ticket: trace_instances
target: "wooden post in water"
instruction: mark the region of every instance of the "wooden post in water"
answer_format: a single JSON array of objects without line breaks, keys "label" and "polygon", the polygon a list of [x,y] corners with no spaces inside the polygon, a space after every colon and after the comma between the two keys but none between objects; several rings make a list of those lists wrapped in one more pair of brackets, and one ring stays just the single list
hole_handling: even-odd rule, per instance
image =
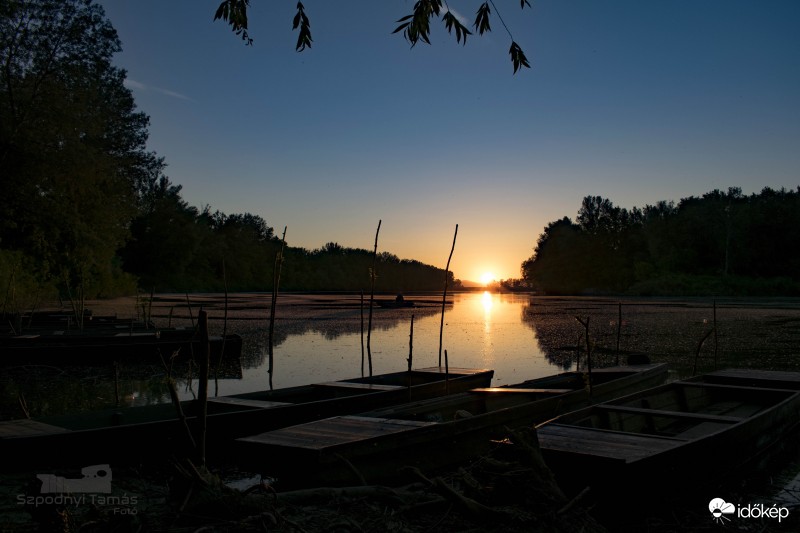
[{"label": "wooden post in water", "polygon": [[410,328],[409,343],[409,356],[407,360],[409,374],[412,370],[413,354],[413,346],[414,324],[414,316],[412,313],[411,318]]},{"label": "wooden post in water", "polygon": [[154,294],[155,288],[154,285],[151,289],[150,298],[148,304],[148,310],[145,323],[145,329],[149,329],[150,321],[151,323],[152,311],[152,305],[154,298]]},{"label": "wooden post in water", "polygon": [[714,343],[714,369],[717,370],[718,358],[718,347],[717,324],[716,301],[715,299],[713,302],[713,321]]},{"label": "wooden post in water", "polygon": [[446,394],[449,394],[449,368],[448,355],[447,350],[444,350],[445,362],[445,390]]},{"label": "wooden post in water", "polygon": [[195,328],[195,324],[190,301],[189,297],[188,292],[185,293],[187,304],[193,330]]},{"label": "wooden post in water", "polygon": [[584,326],[585,332],[586,349],[587,359],[588,384],[589,396],[593,395],[592,394],[592,374],[591,351],[591,345],[589,329],[590,317],[587,317],[585,321],[580,318],[576,316],[576,320]]},{"label": "wooden post in water", "polygon": [[616,349],[616,365],[619,366],[620,362],[620,339],[621,335],[622,315],[622,306],[621,302],[618,302],[618,315],[617,326]]},{"label": "wooden post in water", "polygon": [[458,229],[458,225],[456,223],[453,241],[445,270],[444,287],[443,294],[439,340],[439,352],[438,366],[441,367],[442,363],[443,332],[445,308],[446,306],[446,299],[448,283],[448,279],[449,267],[452,257],[456,241]]},{"label": "wooden post in water", "polygon": [[364,375],[365,351],[364,344],[364,293],[362,288],[360,295],[360,329],[361,351],[361,376],[363,379]]},{"label": "wooden post in water", "polygon": [[370,273],[371,281],[371,289],[369,311],[367,337],[367,352],[369,372],[369,376],[372,377],[373,373],[371,350],[371,331],[373,311],[374,293],[375,288],[376,270],[377,251],[378,237],[382,220],[380,220],[376,232],[373,255],[373,265]]},{"label": "wooden post in water", "polygon": [[206,445],[207,411],[208,387],[210,359],[210,352],[207,311],[201,310],[198,317],[199,326],[200,350],[200,362],[198,392],[198,413],[199,425],[197,443],[199,464],[204,467],[206,460]]},{"label": "wooden post in water", "polygon": [[120,403],[119,390],[119,361],[115,360],[114,363],[114,369],[115,401],[115,407],[119,407]]},{"label": "wooden post in water", "polygon": [[281,247],[276,257],[273,278],[273,286],[271,302],[270,318],[268,340],[268,370],[270,390],[273,389],[274,351],[274,328],[276,309],[278,290],[283,259],[283,252],[285,244],[285,239],[287,227],[285,225],[281,242]]}]

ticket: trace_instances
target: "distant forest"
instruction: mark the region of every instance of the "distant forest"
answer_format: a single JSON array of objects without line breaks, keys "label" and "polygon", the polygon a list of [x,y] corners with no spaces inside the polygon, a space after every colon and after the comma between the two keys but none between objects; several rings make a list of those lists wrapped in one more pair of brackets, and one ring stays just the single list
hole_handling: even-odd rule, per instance
[{"label": "distant forest", "polygon": [[729,188],[727,192],[715,190],[698,197],[684,198],[677,203],[664,201],[629,210],[615,206],[611,201],[600,196],[588,196],[583,199],[575,222],[567,217],[549,223],[539,238],[533,256],[522,263],[523,278],[527,285],[550,294],[583,294],[624,293],[640,295],[800,295],[800,188],[793,190],[764,188],[759,194],[743,195],[740,188]]},{"label": "distant forest", "polygon": [[[171,291],[224,290],[226,283],[228,290],[272,290],[277,256],[281,249],[281,239],[261,217],[249,213],[228,215],[208,208],[201,210],[187,204],[180,198],[180,186],[172,186],[163,176],[146,196],[142,209],[132,221],[128,240],[118,253],[123,269],[139,279],[139,285],[145,290]],[[287,246],[283,251],[279,286],[281,290],[335,291],[370,291],[373,254],[371,250],[350,248],[331,242],[316,250]],[[390,292],[442,290],[444,282],[444,270],[412,260],[400,259],[389,252],[378,252],[376,260],[375,291]],[[453,274],[449,271],[449,285],[454,286]]]}]

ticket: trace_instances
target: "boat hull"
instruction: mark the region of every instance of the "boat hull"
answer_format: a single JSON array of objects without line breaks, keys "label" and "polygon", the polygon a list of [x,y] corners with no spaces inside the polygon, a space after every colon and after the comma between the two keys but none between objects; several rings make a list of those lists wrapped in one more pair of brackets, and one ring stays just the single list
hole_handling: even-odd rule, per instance
[{"label": "boat hull", "polygon": [[342,485],[396,481],[403,477],[403,467],[414,467],[424,470],[443,468],[484,453],[492,446],[492,439],[506,437],[510,428],[532,425],[584,405],[662,383],[667,375],[666,365],[647,365],[635,369],[631,367],[600,370],[593,375],[596,381],[590,398],[581,374],[567,373],[522,383],[515,386],[473,390],[460,394],[349,416],[340,416],[239,439],[235,442],[237,456],[243,465],[280,480],[280,488],[289,489],[312,485]]},{"label": "boat hull", "polygon": [[[192,447],[189,437],[195,438],[200,425],[196,401],[180,402],[186,418],[185,424],[180,420],[175,407],[168,404],[91,412],[27,421],[0,422],[0,470],[9,471],[54,465],[58,466],[108,463],[113,465],[136,464],[146,461],[165,459],[174,453],[188,455]],[[206,423],[207,457],[226,459],[232,439],[261,431],[266,431],[330,416],[361,411],[366,407],[379,407],[454,393],[491,384],[492,370],[450,368],[447,374],[443,368],[434,367],[418,370],[266,391],[209,399]]]},{"label": "boat hull", "polygon": [[724,370],[681,382],[675,382],[601,405],[570,413],[538,429],[539,442],[545,460],[568,493],[576,493],[589,485],[597,500],[604,501],[607,494],[631,502],[680,494],[721,483],[742,472],[749,464],[767,454],[783,440],[795,433],[800,423],[800,374],[783,372]]}]

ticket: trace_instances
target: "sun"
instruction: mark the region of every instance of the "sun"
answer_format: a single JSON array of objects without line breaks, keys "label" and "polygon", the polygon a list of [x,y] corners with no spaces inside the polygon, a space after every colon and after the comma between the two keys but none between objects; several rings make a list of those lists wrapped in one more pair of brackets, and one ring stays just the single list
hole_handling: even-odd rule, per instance
[{"label": "sun", "polygon": [[480,280],[483,285],[488,285],[494,281],[496,279],[493,273],[489,272],[485,272],[480,276]]}]

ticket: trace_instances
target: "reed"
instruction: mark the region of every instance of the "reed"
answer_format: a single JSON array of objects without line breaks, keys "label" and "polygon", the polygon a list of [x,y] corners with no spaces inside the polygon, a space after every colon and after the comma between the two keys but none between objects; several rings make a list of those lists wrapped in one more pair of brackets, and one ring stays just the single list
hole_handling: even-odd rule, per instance
[{"label": "reed", "polygon": [[453,241],[444,274],[444,286],[443,295],[441,316],[439,338],[439,355],[438,364],[441,368],[442,360],[443,334],[444,320],[448,282],[448,278],[449,268],[457,238],[458,226],[456,223]]}]

